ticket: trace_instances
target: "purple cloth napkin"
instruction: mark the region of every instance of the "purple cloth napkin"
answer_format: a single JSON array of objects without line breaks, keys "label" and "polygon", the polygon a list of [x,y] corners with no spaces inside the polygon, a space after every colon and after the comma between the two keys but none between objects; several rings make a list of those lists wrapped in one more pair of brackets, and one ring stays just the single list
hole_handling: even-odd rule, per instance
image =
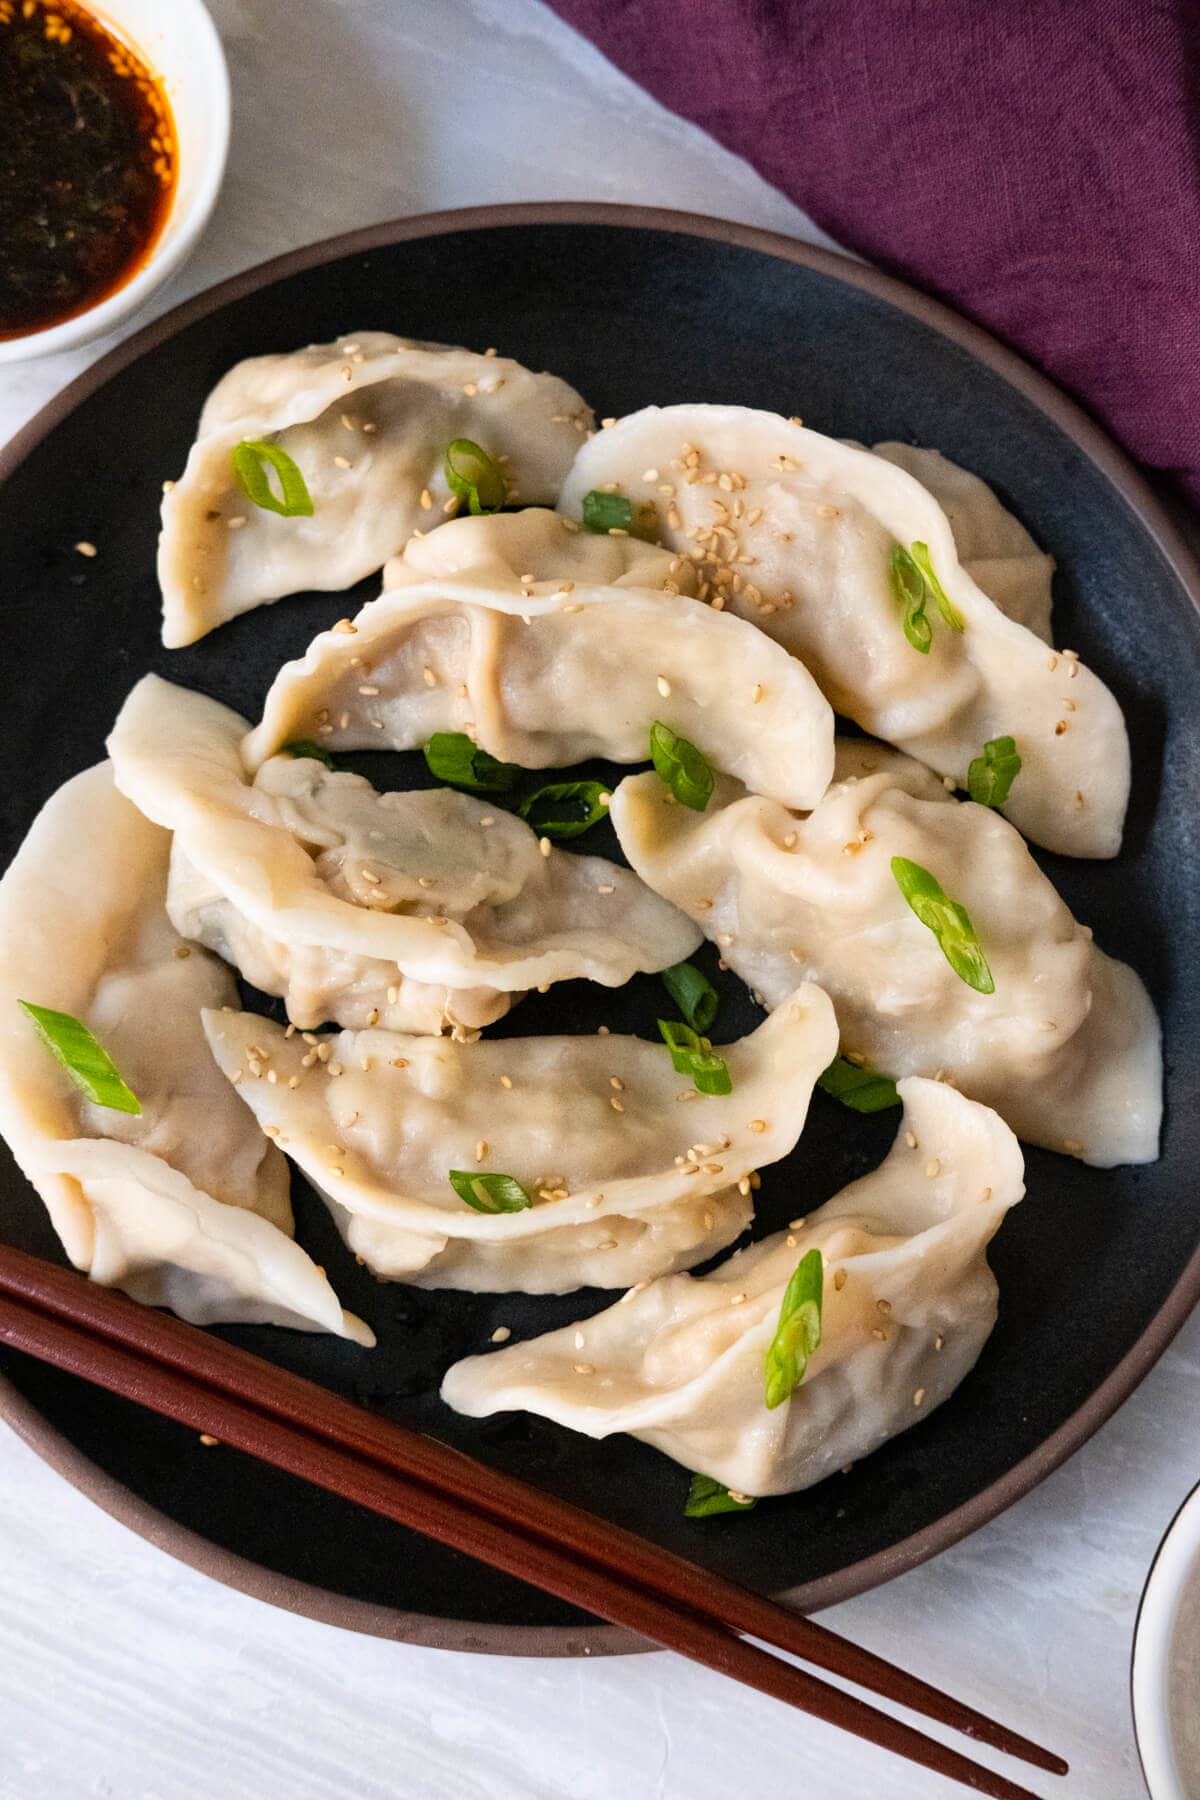
[{"label": "purple cloth napkin", "polygon": [[1086,405],[1144,464],[1173,473],[1200,500],[1200,0],[552,0],[558,12],[651,93],[746,158],[843,245],[952,303],[1020,350]]}]

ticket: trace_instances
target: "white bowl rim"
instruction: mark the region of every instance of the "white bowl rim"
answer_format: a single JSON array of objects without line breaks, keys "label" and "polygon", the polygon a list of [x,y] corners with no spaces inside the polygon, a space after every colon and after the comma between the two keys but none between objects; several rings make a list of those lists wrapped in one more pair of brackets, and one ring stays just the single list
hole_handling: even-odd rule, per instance
[{"label": "white bowl rim", "polygon": [[1170,1656],[1179,1603],[1189,1574],[1200,1566],[1200,1482],[1184,1498],[1163,1535],[1150,1566],[1134,1625],[1131,1661],[1131,1696],[1135,1744],[1146,1783],[1153,1800],[1196,1800],[1184,1787],[1175,1755],[1169,1715]]},{"label": "white bowl rim", "polygon": [[[228,69],[221,40],[204,0],[168,0],[173,9],[188,11],[202,43],[202,56],[196,60],[193,78],[205,85],[207,124],[201,179],[169,242],[165,233],[137,274],[105,299],[66,320],[13,338],[0,340],[0,363],[28,360],[73,348],[104,334],[140,308],[147,298],[173,275],[190,254],[210,218],[224,175],[230,135],[231,95]],[[105,23],[105,0],[101,0],[92,10]],[[118,19],[109,20],[115,29],[124,31]]]}]

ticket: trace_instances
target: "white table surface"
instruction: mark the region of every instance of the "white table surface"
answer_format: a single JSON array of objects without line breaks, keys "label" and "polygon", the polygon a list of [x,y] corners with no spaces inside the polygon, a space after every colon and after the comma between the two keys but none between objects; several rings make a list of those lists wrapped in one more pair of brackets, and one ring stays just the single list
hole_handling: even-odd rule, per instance
[{"label": "white table surface", "polygon": [[[191,1572],[99,1513],[6,1432],[0,1434],[0,1517],[4,1571],[0,1623],[0,1800],[561,1800],[728,1800],[801,1793],[809,1800],[936,1800],[962,1791],[665,1654],[598,1661],[519,1661],[427,1651],[357,1636],[274,1610]],[[158,308],[245,266],[309,240],[387,217],[477,202],[591,197],[694,209],[821,240],[807,218],[743,164],[641,94],[535,0],[213,0],[234,77],[234,135],[227,184],[205,242]],[[1135,1397],[1069,1465],[989,1527],[921,1569],[824,1615],[829,1623],[1064,1752],[1073,1774],[1053,1790],[1075,1800],[1128,1800],[1142,1793],[1129,1720],[1128,1662],[1136,1602],[1161,1531],[1200,1472],[1200,1320],[1194,1319]],[[0,373],[0,441],[107,345]]]}]

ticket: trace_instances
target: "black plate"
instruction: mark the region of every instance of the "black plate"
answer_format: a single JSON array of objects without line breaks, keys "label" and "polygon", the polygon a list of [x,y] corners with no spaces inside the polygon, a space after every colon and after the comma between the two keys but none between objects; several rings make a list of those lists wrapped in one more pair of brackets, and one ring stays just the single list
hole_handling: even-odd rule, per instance
[{"label": "black plate", "polygon": [[[371,327],[502,351],[572,381],[602,415],[696,399],[774,408],[838,436],[931,443],[982,475],[1056,557],[1055,631],[1112,685],[1128,717],[1136,772],[1126,850],[1114,865],[1038,858],[1104,947],[1138,967],[1166,1018],[1169,1076],[1164,1159],[1152,1168],[1101,1173],[1038,1150],[1028,1151],[1028,1199],[1009,1217],[991,1253],[1002,1291],[1000,1322],[972,1378],[938,1413],[843,1476],[745,1516],[694,1523],[681,1516],[687,1477],[674,1463],[624,1437],[598,1445],[537,1419],[461,1421],[436,1399],[442,1370],[505,1323],[518,1336],[561,1324],[608,1301],[595,1291],[556,1300],[440,1294],[378,1284],[345,1253],[319,1202],[296,1180],[300,1238],[381,1338],[373,1355],[320,1336],[247,1328],[228,1337],[512,1471],[526,1475],[728,1575],[820,1606],[910,1565],[990,1516],[1085,1438],[1134,1384],[1186,1313],[1200,1286],[1195,1172],[1200,1146],[1196,1092],[1198,913],[1195,842],[1200,763],[1196,674],[1200,627],[1177,544],[1135,476],[1077,412],[990,340],[909,291],[834,257],[734,226],[614,209],[541,207],[411,221],[299,254],[220,288],[152,326],[56,401],[0,462],[0,545],[6,641],[4,860],[52,789],[95,759],[128,687],[149,668],[216,695],[255,718],[275,667],[348,608],[344,596],[302,596],[242,618],[183,653],[161,649],[154,557],[161,480],[181,472],[202,398],[234,360]],[[322,1616],[431,1642],[536,1651],[619,1647],[618,1634],[582,1630],[572,1610],[292,1480],[10,1352],[2,1354],[8,1414],[47,1456],[139,1528],[224,1577]],[[758,1232],[811,1208],[882,1157],[895,1118],[860,1119],[818,1095],[799,1152],[764,1178]],[[643,977],[618,994],[577,983],[524,1003],[501,1030],[653,1028],[659,984]],[[5,1238],[49,1255],[57,1253],[41,1207],[5,1154],[0,1176]],[[749,1001],[730,980],[721,1032],[733,1037],[753,1022]],[[414,780],[413,758],[359,759],[380,780]],[[99,547],[94,561],[73,552],[80,539]]]}]

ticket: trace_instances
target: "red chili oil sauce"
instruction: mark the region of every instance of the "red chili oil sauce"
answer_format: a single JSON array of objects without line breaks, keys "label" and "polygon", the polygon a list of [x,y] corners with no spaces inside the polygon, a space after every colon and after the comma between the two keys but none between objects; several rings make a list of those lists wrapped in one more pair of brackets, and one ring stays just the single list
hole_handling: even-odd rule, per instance
[{"label": "red chili oil sauce", "polygon": [[163,89],[140,57],[75,0],[0,0],[0,340],[17,337],[73,318],[120,289],[145,265],[161,233],[175,191],[178,161],[173,119]]}]

